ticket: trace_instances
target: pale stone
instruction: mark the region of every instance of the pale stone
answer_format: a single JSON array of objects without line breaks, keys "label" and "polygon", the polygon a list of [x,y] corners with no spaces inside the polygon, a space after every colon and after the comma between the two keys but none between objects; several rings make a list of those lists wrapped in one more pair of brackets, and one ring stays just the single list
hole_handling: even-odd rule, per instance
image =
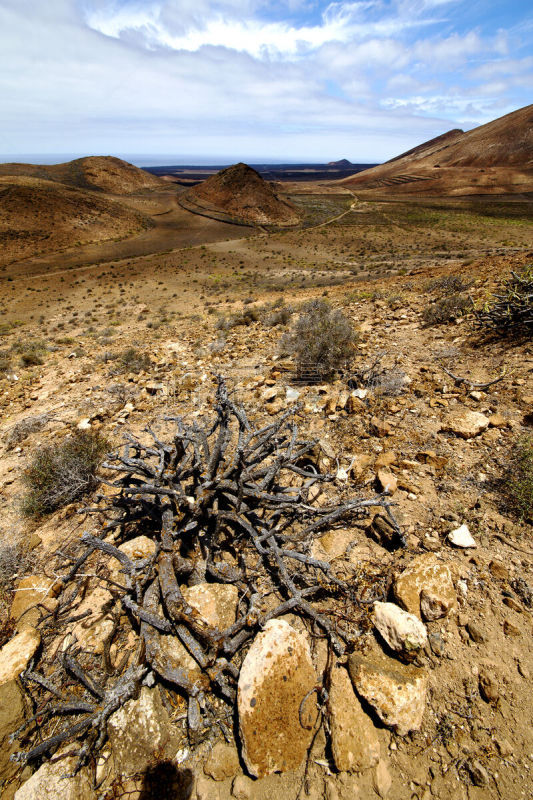
[{"label": "pale stone", "polygon": [[392,784],[391,776],[386,762],[382,759],[380,759],[374,771],[374,787],[376,791],[383,800],[388,797]]},{"label": "pale stone", "polygon": [[217,742],[214,746],[204,765],[204,773],[215,780],[220,781],[234,776],[239,770],[239,757],[236,749],[228,744],[223,742]]},{"label": "pale stone", "polygon": [[83,769],[73,776],[77,761],[73,756],[54,762],[47,761],[15,792],[15,800],[42,800],[46,798],[53,800],[96,800],[97,794],[92,785],[92,775],[88,769]]},{"label": "pale stone", "polygon": [[50,603],[57,595],[61,587],[59,581],[43,576],[34,575],[25,577],[18,581],[9,616],[16,621],[18,629],[34,626],[40,620],[41,612],[35,606],[39,604],[49,607]]},{"label": "pale stone", "polygon": [[90,418],[81,418],[77,424],[77,428],[80,430],[89,430],[91,427],[91,423]]},{"label": "pale stone", "polygon": [[300,391],[291,387],[287,387],[286,390],[286,398],[287,402],[295,402],[299,399],[300,395]]},{"label": "pale stone", "polygon": [[239,775],[235,777],[232,786],[232,796],[238,800],[249,800],[253,797],[254,785],[254,781],[246,775]]},{"label": "pale stone", "polygon": [[357,691],[374,709],[385,725],[394,729],[401,737],[412,731],[420,729],[425,706],[428,677],[426,670],[404,665],[386,657],[367,658],[357,654],[351,654],[348,663],[349,674]]},{"label": "pale stone", "polygon": [[374,624],[377,629],[390,648],[408,657],[415,655],[417,651],[424,647],[427,642],[427,634],[426,627],[416,615],[406,612],[394,603],[384,602],[374,602]]},{"label": "pale stone", "polygon": [[369,716],[364,712],[352,686],[348,673],[344,667],[337,666],[332,669],[329,689],[328,706],[332,752],[336,767],[340,771],[360,771],[374,766],[378,761],[380,754],[380,745],[376,730]]},{"label": "pale stone", "polygon": [[392,473],[385,469],[380,469],[377,474],[379,483],[383,492],[387,492],[391,495],[396,492],[398,486],[398,482],[396,478]]},{"label": "pale stone", "polygon": [[392,465],[397,463],[397,454],[392,451],[384,451],[379,454],[375,462],[375,468],[380,469],[384,467],[388,467]]},{"label": "pale stone", "polygon": [[41,638],[39,631],[33,628],[26,628],[11,639],[0,649],[0,685],[8,682],[14,679],[24,671],[40,644]]},{"label": "pale stone", "polygon": [[396,579],[394,589],[395,596],[401,606],[406,610],[411,613],[429,620],[437,619],[446,615],[456,607],[457,601],[449,566],[439,561],[434,554],[428,553],[415,557],[407,568]]},{"label": "pale stone", "polygon": [[316,704],[311,696],[300,709],[303,700],[315,684],[316,678],[307,637],[290,626],[284,619],[270,620],[256,637],[242,664],[239,678],[237,699],[242,756],[250,774],[257,777],[298,768],[305,757],[311,742],[316,716]]},{"label": "pale stone", "polygon": [[172,752],[172,725],[167,712],[162,703],[159,690],[143,687],[138,698],[129,700],[108,719],[108,734],[113,753],[116,769],[125,775],[143,772],[156,758],[162,760],[162,751],[167,749]]},{"label": "pale stone", "polygon": [[125,542],[117,548],[131,559],[136,559],[149,558],[155,553],[156,547],[155,541],[146,536],[142,535]]},{"label": "pale stone", "polygon": [[469,530],[468,525],[464,524],[452,531],[448,535],[448,541],[456,547],[467,548],[477,547],[477,545]]},{"label": "pale stone", "polygon": [[451,432],[465,439],[475,437],[485,430],[489,425],[489,418],[482,413],[470,410],[464,410],[452,413],[443,424],[440,430]]}]

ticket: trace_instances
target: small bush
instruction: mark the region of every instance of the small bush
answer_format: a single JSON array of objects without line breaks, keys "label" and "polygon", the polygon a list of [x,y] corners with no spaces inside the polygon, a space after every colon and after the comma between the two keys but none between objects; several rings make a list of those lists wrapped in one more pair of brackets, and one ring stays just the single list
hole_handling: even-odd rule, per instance
[{"label": "small bush", "polygon": [[311,369],[317,372],[323,378],[331,378],[336,371],[347,367],[353,357],[357,335],[353,329],[349,320],[338,310],[333,309],[327,301],[318,298],[304,305],[298,318],[291,331],[283,336],[281,342],[281,349],[295,358],[297,370],[301,372]]},{"label": "small bush", "polygon": [[149,354],[131,346],[117,356],[117,365],[113,370],[113,374],[126,373],[138,373],[142,371],[149,371],[152,364]]},{"label": "small bush", "polygon": [[472,308],[472,304],[468,296],[461,294],[450,294],[439,299],[425,308],[423,312],[423,318],[426,325],[431,326],[451,322],[463,315]]},{"label": "small bush", "polygon": [[8,351],[0,351],[0,375],[5,373],[9,371],[11,364],[11,357]]},{"label": "small bush", "polygon": [[499,293],[495,294],[484,307],[476,311],[476,324],[478,328],[491,330],[502,335],[510,333],[521,333],[529,336],[533,335],[533,264],[526,266],[521,273],[512,272],[510,277],[501,285]]},{"label": "small bush", "polygon": [[527,519],[533,519],[533,436],[518,441],[514,448],[510,462],[503,479],[503,487],[506,498],[512,508],[516,509],[520,517]]},{"label": "small bush", "polygon": [[427,283],[426,288],[430,292],[438,290],[446,295],[457,294],[465,291],[472,285],[472,281],[469,282],[464,280],[462,276],[458,275],[446,275],[432,280]]},{"label": "small bush", "polygon": [[13,344],[12,351],[20,356],[20,361],[23,366],[29,366],[42,365],[44,362],[44,356],[47,350],[47,344],[42,340],[19,340]]},{"label": "small bush", "polygon": [[101,459],[109,448],[108,442],[97,431],[76,431],[73,436],[66,439],[58,446],[41,446],[34,453],[30,464],[23,474],[23,482],[27,490],[22,501],[22,512],[27,516],[36,517],[49,513],[78,499],[97,485],[96,471]]},{"label": "small bush", "polygon": [[281,306],[281,307],[273,309],[271,313],[267,315],[265,322],[267,326],[272,327],[283,326],[288,325],[292,317],[293,309],[288,306]]}]

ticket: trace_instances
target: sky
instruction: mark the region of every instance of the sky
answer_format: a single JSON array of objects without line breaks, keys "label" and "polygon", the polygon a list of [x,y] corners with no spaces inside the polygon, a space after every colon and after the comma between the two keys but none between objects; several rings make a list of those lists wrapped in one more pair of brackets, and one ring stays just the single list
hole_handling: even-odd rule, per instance
[{"label": "sky", "polygon": [[362,0],[358,2],[326,2],[299,0],[49,0],[0,0],[0,160],[15,160],[16,155],[35,154],[50,162],[59,155],[119,155],[140,163],[230,163],[234,161],[323,162],[345,158],[361,163],[380,162],[452,128],[470,129],[533,102],[533,5],[530,0]]}]

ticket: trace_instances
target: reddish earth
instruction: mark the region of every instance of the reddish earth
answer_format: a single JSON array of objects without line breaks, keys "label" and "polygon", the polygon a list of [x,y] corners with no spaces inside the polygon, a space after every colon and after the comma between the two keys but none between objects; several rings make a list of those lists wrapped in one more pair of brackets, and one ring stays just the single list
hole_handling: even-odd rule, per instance
[{"label": "reddish earth", "polygon": [[299,220],[298,211],[292,203],[278,196],[270,184],[264,180],[255,170],[243,163],[239,163],[221,171],[186,192],[184,199],[187,208],[198,213],[225,214],[239,222],[284,226],[297,224]]}]

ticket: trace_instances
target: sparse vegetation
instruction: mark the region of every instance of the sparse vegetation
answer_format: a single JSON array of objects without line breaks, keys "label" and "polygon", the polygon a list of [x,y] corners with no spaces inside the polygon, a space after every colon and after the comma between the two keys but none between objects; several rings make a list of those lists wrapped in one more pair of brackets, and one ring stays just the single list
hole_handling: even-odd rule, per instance
[{"label": "sparse vegetation", "polygon": [[44,359],[47,349],[46,343],[42,340],[19,340],[12,345],[12,351],[20,356],[20,362],[22,366],[34,366],[44,364]]},{"label": "sparse vegetation", "polygon": [[116,364],[112,370],[113,374],[128,373],[137,373],[150,370],[152,363],[149,354],[134,347],[130,347],[117,355]]},{"label": "sparse vegetation", "polygon": [[297,370],[303,372],[308,369],[316,371],[324,378],[331,378],[336,371],[345,368],[353,357],[357,336],[349,321],[340,311],[335,309],[325,300],[318,299],[311,301],[303,306],[299,317],[291,331],[282,337],[281,349],[295,358]]},{"label": "sparse vegetation", "polygon": [[423,319],[426,325],[430,326],[452,322],[466,313],[472,306],[471,300],[467,295],[460,293],[452,293],[441,297],[427,306],[423,312]]},{"label": "sparse vegetation", "polygon": [[528,264],[520,273],[512,272],[510,277],[502,284],[500,292],[495,294],[484,306],[476,312],[476,323],[479,328],[494,331],[503,334],[520,332],[533,335],[533,264]]},{"label": "sparse vegetation", "polygon": [[41,445],[34,453],[30,463],[23,475],[23,482],[26,488],[26,492],[22,500],[21,509],[25,516],[38,517],[51,512],[78,499],[97,485],[96,471],[103,455],[109,448],[109,443],[98,431],[88,431],[78,431],[70,437],[65,439],[59,446]]},{"label": "sparse vegetation", "polygon": [[533,519],[533,436],[529,436],[518,441],[513,450],[510,462],[503,479],[503,491],[510,508],[516,510],[519,516],[524,519]]}]

